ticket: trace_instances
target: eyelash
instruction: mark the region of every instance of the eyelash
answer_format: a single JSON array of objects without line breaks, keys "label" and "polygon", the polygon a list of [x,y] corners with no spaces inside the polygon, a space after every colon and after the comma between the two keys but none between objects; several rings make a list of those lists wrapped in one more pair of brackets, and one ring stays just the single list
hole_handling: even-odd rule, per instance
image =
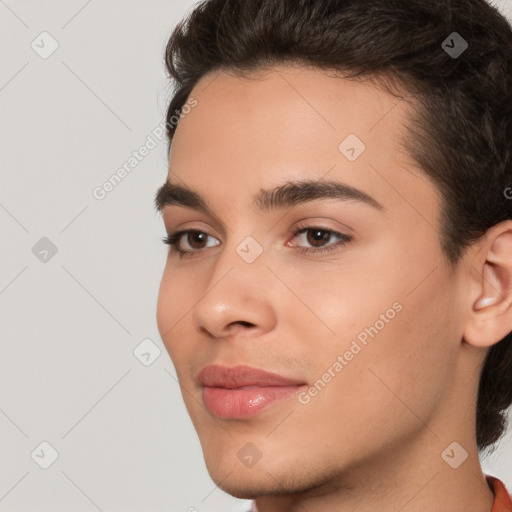
[{"label": "eyelash", "polygon": [[[311,230],[322,231],[341,238],[338,242],[321,248],[296,247],[300,253],[320,253],[335,250],[345,245],[352,240],[352,236],[319,226],[299,226],[292,234],[294,238],[303,233]],[[170,246],[170,251],[178,253],[180,258],[186,257],[190,257],[206,250],[208,247],[196,250],[186,251],[179,248],[179,241],[184,234],[195,233],[206,234],[204,235],[211,236],[210,234],[204,231],[193,229],[188,230],[182,230],[171,234],[163,238],[162,242]]]}]

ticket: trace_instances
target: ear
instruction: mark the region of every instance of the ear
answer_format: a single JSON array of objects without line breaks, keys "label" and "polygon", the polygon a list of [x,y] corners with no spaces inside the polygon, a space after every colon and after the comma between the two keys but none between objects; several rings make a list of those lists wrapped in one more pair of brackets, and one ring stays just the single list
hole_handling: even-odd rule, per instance
[{"label": "ear", "polygon": [[484,236],[481,248],[471,262],[472,269],[471,300],[472,309],[464,331],[464,338],[467,343],[479,347],[488,347],[498,342],[512,331],[512,220],[506,220],[490,228]]}]

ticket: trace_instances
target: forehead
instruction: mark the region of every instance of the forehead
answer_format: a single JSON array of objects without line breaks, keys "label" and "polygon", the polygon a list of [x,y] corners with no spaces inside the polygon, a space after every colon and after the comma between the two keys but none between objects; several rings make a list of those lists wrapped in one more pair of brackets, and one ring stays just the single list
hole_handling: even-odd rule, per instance
[{"label": "forehead", "polygon": [[364,190],[384,205],[392,189],[404,190],[410,195],[414,195],[415,180],[426,180],[400,143],[406,134],[411,109],[408,103],[388,93],[373,80],[358,81],[345,79],[322,70],[292,66],[278,66],[239,77],[226,71],[216,71],[202,78],[190,94],[198,103],[180,122],[176,130],[170,156],[170,174],[206,196],[211,195],[227,198],[226,194],[230,189],[237,196],[228,198],[234,207],[245,192],[251,199],[255,191],[294,179],[330,177]]},{"label": "forehead", "polygon": [[332,143],[340,142],[350,133],[356,134],[364,142],[375,144],[383,139],[388,143],[395,141],[399,135],[403,135],[410,112],[407,102],[386,93],[376,80],[367,79],[360,81],[345,79],[323,70],[289,65],[280,65],[239,76],[223,70],[218,70],[205,76],[196,84],[190,96],[196,99],[198,105],[179,122],[172,146],[191,145],[200,146],[203,150],[219,142],[230,148],[233,155],[238,147],[242,150],[257,149],[263,144],[267,153],[281,148],[297,149],[294,145],[321,146],[325,149],[338,150],[338,143],[333,148]]}]

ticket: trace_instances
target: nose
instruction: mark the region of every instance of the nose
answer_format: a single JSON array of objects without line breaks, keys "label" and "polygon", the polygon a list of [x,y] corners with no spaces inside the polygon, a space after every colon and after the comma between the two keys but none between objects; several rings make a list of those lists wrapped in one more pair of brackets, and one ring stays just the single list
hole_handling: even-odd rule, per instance
[{"label": "nose", "polygon": [[220,255],[215,269],[202,297],[195,306],[192,315],[194,326],[201,334],[213,338],[246,337],[253,337],[260,336],[272,330],[276,324],[276,317],[277,281],[263,261],[249,263],[244,262],[235,252],[234,256]]}]

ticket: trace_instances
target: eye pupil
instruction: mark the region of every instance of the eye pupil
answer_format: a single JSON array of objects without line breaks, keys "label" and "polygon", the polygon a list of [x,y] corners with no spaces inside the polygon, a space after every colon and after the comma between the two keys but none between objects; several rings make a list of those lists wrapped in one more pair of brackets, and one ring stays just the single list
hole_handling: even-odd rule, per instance
[{"label": "eye pupil", "polygon": [[311,238],[308,234],[307,239],[308,237],[308,243],[311,243],[311,245],[316,246],[315,244],[319,242],[323,243],[328,241],[330,237],[330,233],[329,232],[325,230],[314,229],[308,231],[314,235]]},{"label": "eye pupil", "polygon": [[[204,242],[206,238],[206,234],[205,233],[195,232],[190,232],[188,235],[188,240],[187,240],[191,247],[195,248],[202,248],[201,243],[202,242]],[[197,241],[199,245],[199,247],[195,245],[194,245]]]}]

